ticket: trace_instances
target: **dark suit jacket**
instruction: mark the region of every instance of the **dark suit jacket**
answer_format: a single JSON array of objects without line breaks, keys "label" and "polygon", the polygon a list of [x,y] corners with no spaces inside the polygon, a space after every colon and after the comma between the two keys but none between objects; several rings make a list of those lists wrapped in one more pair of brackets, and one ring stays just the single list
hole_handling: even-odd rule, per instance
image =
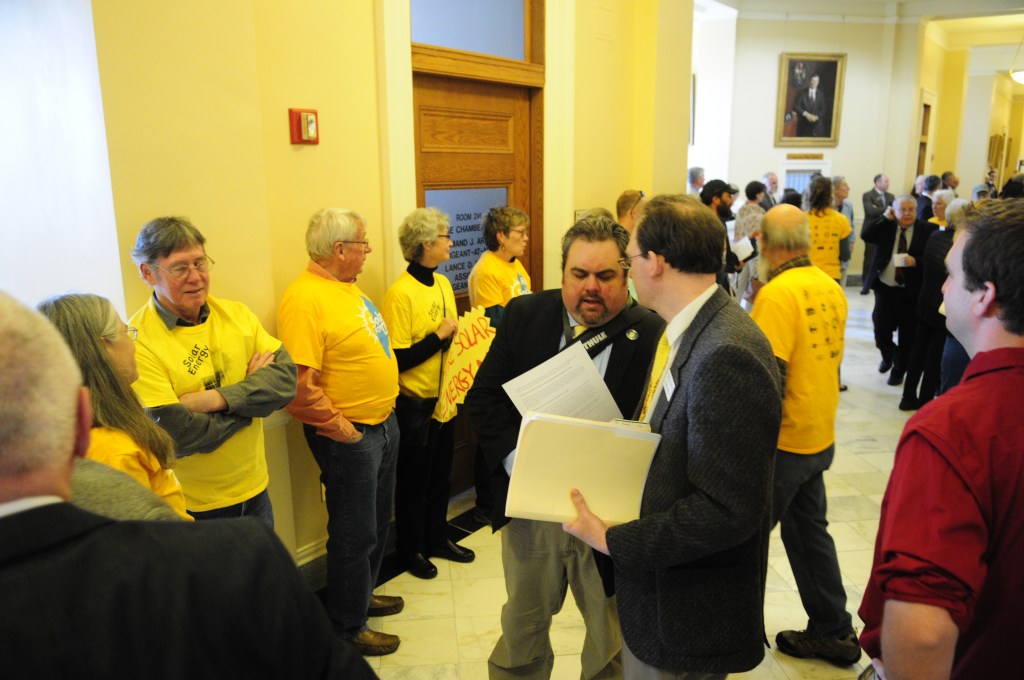
[{"label": "dark suit jacket", "polygon": [[942,288],[947,276],[944,259],[953,245],[954,229],[948,228],[935,230],[928,238],[920,265],[922,272],[922,281],[917,304],[917,316],[920,321],[934,328],[945,330],[945,316],[937,311],[943,300]]},{"label": "dark suit jacket", "polygon": [[287,552],[266,526],[252,519],[216,520],[198,523],[113,521],[61,502],[25,511],[0,519],[0,674],[5,678],[97,678],[372,678],[376,676],[354,650],[338,640],[318,600],[306,587]]},{"label": "dark suit jacket", "polygon": [[662,435],[644,489],[640,519],[608,529],[607,540],[615,567],[619,616],[624,639],[635,656],[649,665],[668,670],[713,673],[740,672],[755,667],[764,656],[763,600],[770,518],[770,494],[781,416],[782,385],[770,343],[746,313],[719,288],[699,312],[683,336],[671,369],[676,388],[669,401],[662,395],[652,414],[652,429]]},{"label": "dark suit jacket", "polygon": [[[880,274],[886,267],[891,265],[892,257],[899,227],[897,221],[884,218],[865,225],[862,231],[862,239],[876,246],[873,260],[866,275],[865,287],[874,287]],[[908,247],[908,253],[916,259],[916,266],[904,268],[904,285],[910,298],[916,301],[921,284],[923,263],[922,256],[929,236],[939,227],[935,224],[918,220],[914,224],[912,237]]]},{"label": "dark suit jacket", "polygon": [[766,191],[764,196],[759,204],[766,212],[776,205],[778,204],[774,196],[770,192]]},{"label": "dark suit jacket", "polygon": [[864,211],[864,220],[862,228],[872,221],[875,221],[881,218],[887,207],[893,204],[894,198],[893,194],[885,191],[884,198],[874,188],[863,194],[862,199]]},{"label": "dark suit jacket", "polygon": [[[797,115],[797,128],[799,136],[828,137],[830,132],[830,127],[828,117],[828,97],[820,87],[815,91],[815,98],[813,103],[810,99],[810,89],[805,89],[801,91],[794,105]],[[813,122],[809,121],[804,117],[804,112],[818,116],[818,120]]]},{"label": "dark suit jacket", "polygon": [[[564,309],[560,290],[555,289],[512,299],[506,307],[503,321],[467,395],[465,404],[491,474],[494,494],[493,527],[496,531],[509,521],[504,515],[509,479],[501,462],[516,446],[522,417],[500,385],[526,372],[554,356],[558,351],[563,332]],[[621,412],[626,418],[632,414],[643,397],[647,374],[665,324],[654,312],[645,309],[639,321],[630,326],[635,332],[635,340],[622,333],[614,340],[604,379]]]},{"label": "dark suit jacket", "polygon": [[917,197],[917,219],[923,221],[928,221],[934,214],[933,200],[930,197],[923,195]]}]

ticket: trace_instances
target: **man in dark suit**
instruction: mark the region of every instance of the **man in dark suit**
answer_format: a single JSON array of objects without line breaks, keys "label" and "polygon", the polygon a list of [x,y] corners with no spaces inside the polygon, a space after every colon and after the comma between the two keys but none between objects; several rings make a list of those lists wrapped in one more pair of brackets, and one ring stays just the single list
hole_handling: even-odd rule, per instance
[{"label": "man in dark suit", "polygon": [[[909,362],[916,324],[915,310],[922,276],[918,261],[922,256],[929,236],[937,229],[937,225],[916,219],[917,202],[910,195],[898,197],[881,218],[865,224],[862,234],[862,239],[875,245],[874,258],[867,273],[865,284],[876,292],[872,316],[876,346],[881,353],[879,373],[890,373],[887,383],[893,386],[902,384]],[[894,343],[892,337],[894,332],[898,332],[898,342]]]},{"label": "man in dark suit", "polygon": [[929,221],[934,215],[934,207],[933,194],[941,188],[941,178],[937,175],[929,175],[924,178],[922,194],[917,197],[917,219],[923,221]]},{"label": "man in dark suit", "polygon": [[778,188],[778,178],[776,173],[769,171],[764,174],[761,181],[765,184],[766,189],[765,194],[759,204],[766,212],[777,204],[776,195]]},{"label": "man in dark suit", "polygon": [[[874,187],[863,194],[862,198],[864,210],[864,219],[862,225],[862,234],[865,227],[871,222],[881,219],[886,210],[894,202],[894,195],[888,192],[890,181],[886,174],[880,173],[874,177]],[[861,294],[866,295],[870,289],[867,281],[869,268],[874,256],[874,244],[865,242],[865,249],[862,270],[862,285]]]},{"label": "man in dark suit", "polygon": [[549,637],[552,614],[560,609],[569,585],[588,629],[581,658],[583,678],[618,677],[621,672],[621,641],[614,600],[606,597],[592,551],[584,543],[565,535],[557,523],[505,518],[502,513],[507,496],[510,470],[522,417],[502,388],[502,384],[538,366],[575,341],[583,343],[624,416],[631,415],[641,400],[646,374],[665,324],[656,314],[633,303],[627,288],[628,259],[624,256],[629,232],[605,217],[588,217],[576,223],[562,239],[563,288],[513,299],[465,402],[492,475],[495,503],[493,528],[502,530],[503,565],[509,598],[502,611],[502,634],[489,660],[490,677],[549,677],[554,659]]},{"label": "man in dark suit", "polygon": [[624,646],[625,677],[720,678],[755,667],[764,657],[763,593],[766,576],[772,472],[781,419],[781,382],[771,345],[749,316],[714,282],[721,260],[720,227],[712,213],[685,196],[660,202],[656,196],[630,242],[631,274],[641,300],[669,322],[652,369],[644,417],[662,438],[648,474],[639,519],[610,528],[590,512],[577,490],[572,493],[580,516],[563,528],[612,558]]},{"label": "man in dark suit", "polygon": [[797,116],[797,137],[828,137],[830,133],[830,119],[828,115],[828,105],[827,96],[818,87],[820,80],[819,76],[813,75],[810,80],[808,88],[802,91],[798,96],[794,106]]},{"label": "man in dark suit", "polygon": [[375,675],[358,655],[335,635],[317,598],[306,588],[289,555],[267,526],[253,519],[201,523],[114,521],[68,504],[73,462],[87,451],[93,413],[76,364],[56,330],[44,319],[0,292],[0,420],[0,620],[0,674],[5,678],[371,678]]}]

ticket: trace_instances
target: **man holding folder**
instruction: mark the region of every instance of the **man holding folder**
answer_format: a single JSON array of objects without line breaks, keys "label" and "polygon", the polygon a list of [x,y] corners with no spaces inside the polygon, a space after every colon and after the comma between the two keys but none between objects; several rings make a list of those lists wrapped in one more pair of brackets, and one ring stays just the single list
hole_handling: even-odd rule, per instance
[{"label": "man holding folder", "polygon": [[561,609],[567,587],[571,587],[587,629],[581,660],[584,678],[608,678],[621,676],[621,643],[614,601],[606,597],[591,549],[576,539],[566,535],[557,523],[504,517],[510,470],[522,418],[501,385],[534,368],[575,342],[583,343],[623,414],[632,414],[642,400],[646,374],[665,324],[656,314],[633,303],[627,288],[627,230],[606,217],[588,217],[576,223],[562,239],[563,288],[513,299],[465,402],[490,470],[495,502],[493,528],[502,531],[502,550],[508,600],[502,610],[502,634],[489,660],[490,678],[550,678],[554,657],[548,635],[552,616]]},{"label": "man holding folder", "polygon": [[580,516],[563,527],[612,559],[623,642],[623,665],[625,678],[720,678],[755,667],[764,656],[763,594],[767,563],[772,470],[781,417],[781,384],[771,345],[747,314],[714,281],[724,256],[718,217],[690,196],[662,196],[653,198],[627,249],[639,298],[669,322],[652,367],[643,417],[662,438],[646,479],[639,519],[610,528],[591,512],[577,490],[572,495]]}]

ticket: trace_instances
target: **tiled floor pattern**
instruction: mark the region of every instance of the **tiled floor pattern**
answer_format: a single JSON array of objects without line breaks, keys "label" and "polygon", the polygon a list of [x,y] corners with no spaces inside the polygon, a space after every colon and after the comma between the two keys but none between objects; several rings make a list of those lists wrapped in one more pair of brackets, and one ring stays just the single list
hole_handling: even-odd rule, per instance
[{"label": "tiled floor pattern", "polygon": [[[860,296],[855,288],[848,288],[850,312],[847,328],[847,347],[841,376],[850,389],[842,394],[837,420],[837,453],[831,470],[827,473],[830,531],[836,544],[848,599],[848,608],[859,631],[862,623],[855,614],[868,578],[881,500],[892,467],[895,444],[908,415],[897,410],[900,388],[886,386],[884,376],[877,373],[878,354],[874,347],[870,317],[872,296]],[[383,679],[478,680],[487,678],[486,661],[500,633],[499,614],[505,599],[499,537],[482,528],[459,542],[475,550],[478,558],[471,564],[456,564],[437,559],[438,578],[425,582],[403,573],[379,587],[378,593],[403,595],[407,608],[397,616],[370,620],[371,627],[401,636],[402,645],[396,654],[368,660]],[[767,633],[771,642],[779,630],[806,628],[806,619],[777,529],[771,540],[765,609]],[[786,680],[807,679],[835,680],[856,678],[862,665],[841,669],[823,662],[794,659],[772,649],[754,671],[729,677]],[[578,679],[580,671],[579,655],[584,633],[582,619],[570,595],[552,627],[552,643],[556,656],[553,678],[560,680]],[[463,498],[453,503],[452,516],[460,513],[472,500]]]}]

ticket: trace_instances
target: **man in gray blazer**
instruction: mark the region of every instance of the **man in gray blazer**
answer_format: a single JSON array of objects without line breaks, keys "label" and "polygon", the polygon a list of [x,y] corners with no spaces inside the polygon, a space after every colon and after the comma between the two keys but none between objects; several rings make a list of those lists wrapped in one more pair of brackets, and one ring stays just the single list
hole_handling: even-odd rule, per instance
[{"label": "man in gray blazer", "polygon": [[610,556],[615,566],[615,582],[622,633],[624,677],[720,678],[755,667],[764,657],[763,601],[770,516],[770,490],[781,417],[781,380],[769,341],[744,311],[714,281],[722,262],[721,227],[713,213],[688,196],[660,196],[652,200],[626,251],[639,298],[669,323],[652,367],[643,417],[662,438],[646,481],[639,519],[611,528],[590,512],[578,490],[572,494],[580,515],[563,529]]}]

